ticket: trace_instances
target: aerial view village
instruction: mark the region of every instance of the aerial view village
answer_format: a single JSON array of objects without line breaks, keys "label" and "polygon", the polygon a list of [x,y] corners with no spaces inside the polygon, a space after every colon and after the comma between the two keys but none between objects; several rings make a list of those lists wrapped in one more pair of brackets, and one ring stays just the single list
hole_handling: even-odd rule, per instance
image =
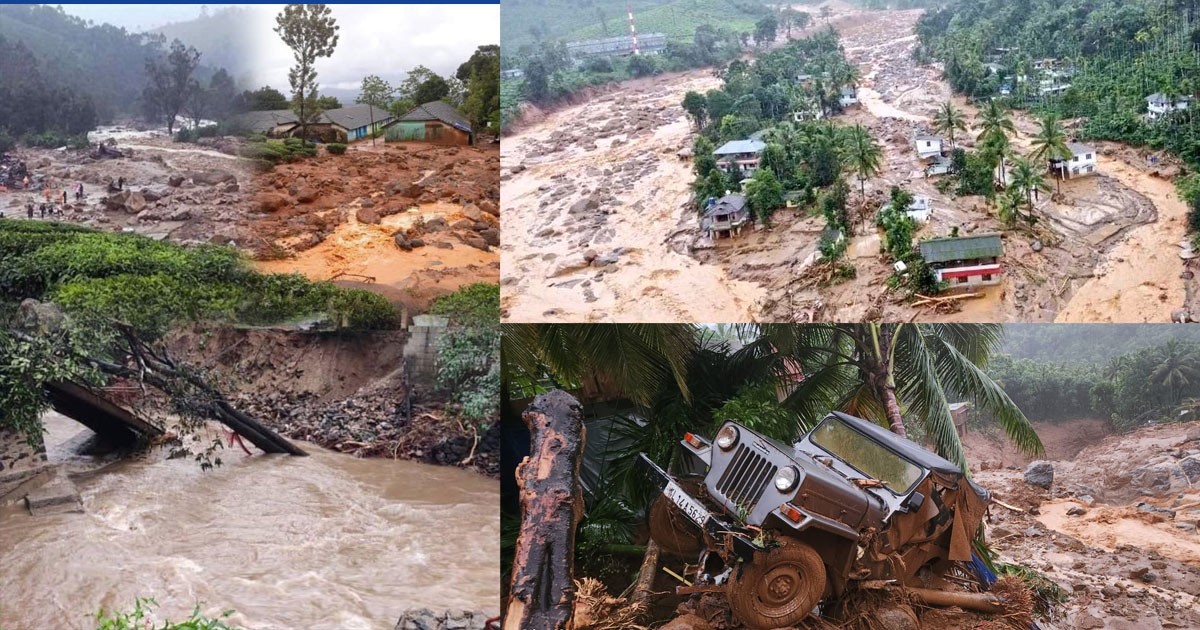
[{"label": "aerial view village", "polygon": [[[1200,319],[1192,242],[1196,197],[1195,49],[1187,26],[1149,8],[1146,22],[1104,24],[1097,14],[1079,38],[1032,42],[1020,23],[968,45],[957,40],[972,29],[949,20],[956,13],[984,20],[992,2],[966,8],[883,10],[871,3],[833,1],[740,15],[687,12],[688,20],[666,18],[669,6],[567,19],[547,8],[539,27],[532,7],[505,12],[502,78],[504,140],[501,160],[504,210],[519,225],[500,246],[506,276],[501,290],[503,316],[516,321],[893,321],[1167,322]],[[1120,35],[1126,43],[1097,51],[1094,39]],[[565,33],[544,32],[559,23]]]},{"label": "aerial view village", "polygon": [[499,430],[492,382],[498,360],[499,204],[499,7],[340,5],[138,5],[0,5],[0,404],[0,629],[49,628],[485,628],[497,612]]}]

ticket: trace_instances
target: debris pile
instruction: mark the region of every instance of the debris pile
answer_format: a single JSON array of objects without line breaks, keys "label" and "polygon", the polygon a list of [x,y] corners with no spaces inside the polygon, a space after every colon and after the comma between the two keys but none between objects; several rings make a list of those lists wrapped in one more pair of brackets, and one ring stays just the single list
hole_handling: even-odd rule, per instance
[{"label": "debris pile", "polygon": [[408,417],[403,392],[388,388],[372,388],[345,399],[325,401],[311,391],[292,392],[242,393],[236,403],[288,437],[304,440],[331,449],[361,457],[391,457],[441,465],[468,466],[488,475],[497,475],[499,471],[499,435],[498,424],[483,435],[474,432],[463,423],[449,418],[445,409],[440,404],[416,405]]},{"label": "debris pile", "polygon": [[25,186],[25,180],[29,175],[29,171],[25,162],[16,157],[6,153],[0,153],[0,187],[4,187],[10,189],[23,189]]}]

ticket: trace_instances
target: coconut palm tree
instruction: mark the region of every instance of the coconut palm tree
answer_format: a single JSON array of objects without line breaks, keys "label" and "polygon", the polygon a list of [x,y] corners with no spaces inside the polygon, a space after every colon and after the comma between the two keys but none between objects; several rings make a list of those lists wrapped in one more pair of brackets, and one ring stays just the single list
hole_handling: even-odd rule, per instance
[{"label": "coconut palm tree", "polygon": [[1026,205],[1026,219],[1031,225],[1035,222],[1033,212],[1034,196],[1037,191],[1050,191],[1050,187],[1042,173],[1026,158],[1018,157],[1015,161],[1011,173],[1010,187],[1018,193]]},{"label": "coconut palm tree", "polygon": [[939,454],[967,469],[963,448],[950,415],[948,394],[974,402],[976,408],[992,416],[1020,449],[1030,455],[1043,452],[1041,442],[1028,420],[998,384],[983,370],[1002,340],[1003,329],[1000,325],[938,324],[863,324],[761,325],[762,336],[741,351],[756,351],[779,362],[786,358],[801,362],[805,377],[783,403],[796,413],[802,428],[810,427],[831,410],[838,409],[881,423],[900,436],[907,436],[909,423],[916,423],[932,441]]},{"label": "coconut palm tree", "polygon": [[950,101],[946,101],[938,110],[933,119],[933,125],[935,130],[946,135],[951,143],[951,149],[953,150],[955,143],[955,131],[966,131],[966,125],[965,118],[961,110],[955,109]]},{"label": "coconut palm tree", "polygon": [[688,362],[699,347],[696,328],[689,324],[639,324],[617,325],[589,324],[504,324],[501,329],[501,393],[504,398],[517,386],[536,390],[540,384],[549,382],[561,387],[578,386],[586,377],[597,376],[610,381],[626,398],[645,405],[658,393],[672,385],[686,397],[689,393],[686,376]]},{"label": "coconut palm tree", "polygon": [[[1030,157],[1034,160],[1068,160],[1073,156],[1067,145],[1067,135],[1061,123],[1056,115],[1048,112],[1039,122],[1039,129],[1031,142],[1034,150]],[[1058,186],[1059,192],[1061,192],[1062,173],[1060,172],[1057,177],[1059,181]]]},{"label": "coconut palm tree", "polygon": [[881,171],[882,153],[879,147],[873,140],[867,130],[860,123],[847,129],[843,145],[843,160],[849,169],[857,174],[860,185],[860,192],[865,205],[865,181],[876,175]]},{"label": "coconut palm tree", "polygon": [[998,100],[992,98],[980,112],[979,117],[979,124],[982,132],[976,137],[978,142],[988,142],[989,138],[993,144],[1000,142],[1000,138],[1003,137],[1003,144],[1007,145],[1008,134],[1016,135],[1016,130],[1010,112],[1003,107]]},{"label": "coconut palm tree", "polygon": [[1161,350],[1157,359],[1159,363],[1153,369],[1150,375],[1150,381],[1156,387],[1167,390],[1169,394],[1169,400],[1174,401],[1179,399],[1179,392],[1184,388],[1194,383],[1200,383],[1200,361],[1193,350],[1173,340],[1167,343]]}]

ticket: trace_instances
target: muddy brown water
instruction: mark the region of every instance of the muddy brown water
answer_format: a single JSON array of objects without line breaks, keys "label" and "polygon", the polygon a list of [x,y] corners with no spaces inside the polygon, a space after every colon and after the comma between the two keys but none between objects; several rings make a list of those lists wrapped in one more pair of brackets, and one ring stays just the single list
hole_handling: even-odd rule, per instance
[{"label": "muddy brown water", "polygon": [[[136,596],[157,598],[159,619],[186,617],[197,603],[210,615],[234,608],[232,623],[257,630],[308,629],[346,630],[392,628],[403,611],[410,608],[498,610],[499,506],[497,483],[467,471],[400,461],[354,458],[304,444],[311,457],[263,456],[223,450],[224,466],[205,473],[190,459],[168,460],[162,450],[120,461],[76,481],[86,513],[33,517],[15,506],[0,511],[0,564],[4,575],[0,598],[0,626],[6,630],[91,629],[97,609],[130,609]],[[78,426],[63,418],[51,433]],[[63,455],[51,447],[52,462]]]}]

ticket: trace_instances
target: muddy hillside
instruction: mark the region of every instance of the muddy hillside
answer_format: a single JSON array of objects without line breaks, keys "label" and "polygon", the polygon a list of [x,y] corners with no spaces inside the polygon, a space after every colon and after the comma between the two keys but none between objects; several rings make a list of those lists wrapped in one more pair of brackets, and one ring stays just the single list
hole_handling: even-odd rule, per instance
[{"label": "muddy hillside", "polygon": [[[952,94],[937,64],[919,66],[911,56],[917,42],[914,27],[922,11],[870,11],[833,1],[830,23],[840,34],[847,59],[859,68],[859,104],[833,119],[839,125],[863,124],[883,150],[882,173],[866,182],[865,203],[854,180],[849,203],[866,214],[868,227],[894,184],[931,200],[932,214],[913,239],[1002,232],[1004,277],[999,285],[972,290],[969,299],[916,300],[887,286],[893,270],[876,230],[859,225],[846,250],[855,277],[832,281],[817,259],[824,219],[805,208],[777,210],[768,229],[761,226],[715,244],[701,235],[697,214],[690,208],[692,169],[687,154],[695,135],[679,103],[688,90],[704,92],[721,84],[709,69],[630,82],[548,114],[527,118],[523,128],[505,141],[503,155],[504,205],[523,228],[503,245],[504,264],[521,272],[502,288],[502,304],[508,316],[557,319],[694,321],[698,319],[786,321],[905,320],[975,322],[1012,321],[1127,322],[1185,320],[1196,308],[1195,274],[1180,257],[1186,209],[1171,184],[1179,169],[1170,157],[1111,143],[1097,143],[1099,175],[1063,182],[1036,202],[1037,227],[1006,228],[985,198],[947,194],[938,189],[939,177],[927,177],[911,143],[915,133],[929,133],[935,108],[949,100],[966,115],[968,128],[957,144],[970,151],[978,134],[977,107]],[[1015,111],[1014,149],[1027,154],[1036,125],[1029,115]]]},{"label": "muddy hillside", "polygon": [[499,424],[484,435],[454,419],[455,415],[446,405],[447,394],[436,389],[404,356],[409,334],[397,331],[370,333],[350,338],[277,329],[244,329],[198,326],[173,333],[168,344],[173,353],[207,369],[217,381],[231,386],[230,398],[236,406],[286,436],[361,457],[386,457],[473,469],[490,477],[499,474]]},{"label": "muddy hillside", "polygon": [[273,272],[299,272],[313,279],[336,279],[359,283],[392,299],[424,308],[430,299],[473,282],[499,282],[499,209],[498,152],[494,145],[475,147],[450,147],[419,143],[379,143],[376,147],[360,142],[340,156],[321,152],[317,157],[275,167],[272,171],[254,176],[246,203],[246,230],[256,241],[247,244],[261,261],[260,269]]}]

